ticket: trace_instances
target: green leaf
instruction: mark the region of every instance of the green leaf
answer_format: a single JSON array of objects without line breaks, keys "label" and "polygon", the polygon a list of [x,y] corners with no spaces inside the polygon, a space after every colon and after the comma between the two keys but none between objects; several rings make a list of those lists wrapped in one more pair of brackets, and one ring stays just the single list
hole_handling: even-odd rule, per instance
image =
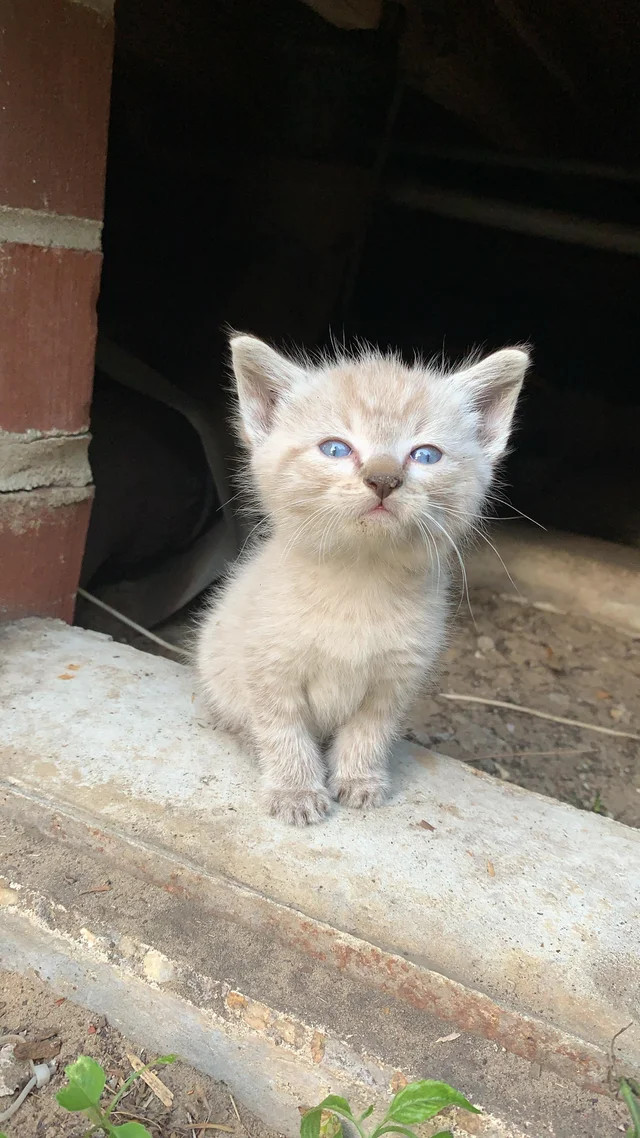
[{"label": "green leaf", "polygon": [[409,1084],[395,1095],[384,1123],[394,1121],[411,1124],[420,1123],[433,1117],[449,1106],[458,1106],[474,1113],[480,1113],[466,1098],[448,1084],[432,1080],[421,1080]]},{"label": "green leaf", "polygon": [[629,1111],[633,1124],[629,1133],[631,1138],[640,1138],[640,1102],[634,1094],[631,1086],[627,1080],[623,1078],[619,1084],[619,1091]]},{"label": "green leaf", "polygon": [[319,1138],[322,1112],[321,1108],[315,1108],[306,1112],[302,1117],[300,1127],[300,1138]]},{"label": "green leaf", "polygon": [[346,1099],[335,1095],[330,1095],[319,1104],[320,1109],[325,1110],[332,1110],[350,1119],[354,1118],[353,1117],[350,1106]]},{"label": "green leaf", "polygon": [[438,1132],[438,1134],[432,1136],[432,1138],[453,1138],[452,1131],[447,1131],[445,1132]]},{"label": "green leaf", "polygon": [[401,1125],[385,1119],[381,1125],[375,1130],[371,1138],[380,1138],[384,1135],[393,1133],[402,1135],[406,1138],[417,1138],[413,1131]]},{"label": "green leaf", "polygon": [[135,1121],[131,1121],[121,1125],[113,1127],[112,1133],[115,1138],[152,1138],[148,1129],[140,1123]]},{"label": "green leaf", "polygon": [[66,1067],[65,1074],[69,1081],[67,1086],[63,1087],[56,1095],[57,1102],[67,1110],[71,1112],[85,1111],[98,1106],[105,1085],[106,1077],[101,1066],[94,1060],[87,1056],[80,1056],[74,1063]]},{"label": "green leaf", "polygon": [[340,1138],[343,1134],[342,1123],[339,1117],[334,1113],[330,1111],[322,1112],[320,1128],[320,1138]]},{"label": "green leaf", "polygon": [[372,1104],[362,1113],[358,1121],[361,1122],[368,1118],[372,1114],[374,1109],[374,1105]]}]

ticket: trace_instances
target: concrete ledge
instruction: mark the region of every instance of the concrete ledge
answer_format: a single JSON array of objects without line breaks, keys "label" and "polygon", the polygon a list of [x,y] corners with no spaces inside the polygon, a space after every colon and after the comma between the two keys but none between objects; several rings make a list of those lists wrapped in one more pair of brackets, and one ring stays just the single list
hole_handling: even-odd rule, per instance
[{"label": "concrete ledge", "polygon": [[[8,839],[0,941],[11,967],[26,967],[35,958],[60,988],[82,975],[81,998],[112,1015],[136,1020],[138,1004],[114,999],[125,973],[152,988],[155,1020],[177,1032],[181,1014],[200,1027],[182,1054],[209,1071],[214,1061],[203,1040],[209,1030],[228,1063],[247,1032],[245,1058],[261,1047],[262,1063],[285,1064],[290,1096],[343,1087],[360,1097],[388,1084],[391,1071],[447,1077],[479,1100],[499,1122],[489,1134],[517,1134],[527,1121],[571,1138],[583,1087],[606,1094],[618,1073],[640,1074],[640,930],[639,925],[640,833],[532,794],[410,745],[398,751],[393,802],[370,814],[337,810],[323,827],[292,831],[257,813],[252,762],[203,721],[189,669],[55,622],[26,621],[0,628],[0,752],[5,826],[38,835],[42,856],[18,857],[19,841]],[[115,894],[88,898],[66,885],[70,851],[86,888],[109,876]],[[618,1107],[599,1098],[580,1138],[605,1132]],[[441,1044],[453,1035],[456,1049]]]},{"label": "concrete ledge", "polygon": [[[549,603],[565,611],[579,614],[633,633],[640,632],[640,550],[574,534],[550,531],[546,533],[521,526],[498,527],[492,534],[492,539],[519,590],[531,600]],[[499,592],[509,592],[512,588],[504,569],[495,553],[485,544],[480,544],[468,561],[469,585],[490,587]]]}]

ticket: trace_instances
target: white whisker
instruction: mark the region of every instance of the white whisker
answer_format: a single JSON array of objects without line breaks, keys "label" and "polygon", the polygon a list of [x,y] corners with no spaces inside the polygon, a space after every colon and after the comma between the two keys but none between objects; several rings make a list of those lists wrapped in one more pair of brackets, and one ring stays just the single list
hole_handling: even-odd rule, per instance
[{"label": "white whisker", "polygon": [[466,570],[461,554],[454,540],[449,532],[431,515],[427,514],[428,520],[437,526],[449,541],[453,548],[461,569],[463,578],[463,591],[462,596],[466,595],[468,609],[475,628],[477,627],[470,600]]},{"label": "white whisker", "polygon": [[513,505],[508,499],[500,497],[497,494],[493,493],[487,496],[487,501],[494,501],[513,510],[518,515],[522,518],[528,521],[545,532],[547,532],[546,527]]},{"label": "white whisker", "polygon": [[[501,555],[496,547],[482,530],[481,528],[468,522],[469,528],[483,540],[490,548],[494,553],[500,562],[504,571],[516,593],[520,596],[520,591],[514,581]],[[437,508],[447,513],[456,514],[456,516],[464,516],[448,509],[447,507],[437,506]]]},{"label": "white whisker", "polygon": [[441,565],[439,553],[436,541],[431,532],[425,519],[419,518],[418,521],[418,525],[421,531],[428,540],[430,549],[433,548],[435,555],[437,566],[437,572],[436,593],[439,593],[441,577]]}]

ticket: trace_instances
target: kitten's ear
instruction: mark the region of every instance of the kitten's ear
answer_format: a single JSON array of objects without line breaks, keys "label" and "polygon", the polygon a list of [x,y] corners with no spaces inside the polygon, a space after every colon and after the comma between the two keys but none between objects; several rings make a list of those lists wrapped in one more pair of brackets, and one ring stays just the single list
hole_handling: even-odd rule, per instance
[{"label": "kitten's ear", "polygon": [[235,376],[243,433],[250,446],[262,442],[271,430],[277,402],[297,383],[304,379],[304,370],[257,338],[247,335],[234,335],[230,341],[233,370]]},{"label": "kitten's ear", "polygon": [[474,404],[481,416],[481,440],[490,460],[495,461],[505,453],[517,401],[530,360],[529,354],[521,349],[504,349],[493,354],[476,364],[458,373],[456,377],[470,392]]}]

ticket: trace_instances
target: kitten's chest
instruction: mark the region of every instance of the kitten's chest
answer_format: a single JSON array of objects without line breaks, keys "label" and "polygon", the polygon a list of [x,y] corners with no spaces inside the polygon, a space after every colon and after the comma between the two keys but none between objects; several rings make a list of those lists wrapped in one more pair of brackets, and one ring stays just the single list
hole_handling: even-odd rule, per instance
[{"label": "kitten's chest", "polygon": [[333,596],[316,605],[311,648],[307,658],[309,667],[303,680],[312,716],[321,730],[329,734],[353,715],[371,693],[385,684],[388,676],[404,680],[410,687],[414,677],[424,668],[424,650],[427,643],[428,605],[412,590],[361,587],[352,591],[346,586],[339,596]]},{"label": "kitten's chest", "polygon": [[352,581],[347,578],[333,583],[333,587],[324,591],[319,589],[313,598],[311,627],[316,654],[329,663],[362,668],[373,658],[390,653],[409,651],[419,642],[421,629],[427,616],[428,606],[426,594],[416,583],[377,581],[370,582]]}]

